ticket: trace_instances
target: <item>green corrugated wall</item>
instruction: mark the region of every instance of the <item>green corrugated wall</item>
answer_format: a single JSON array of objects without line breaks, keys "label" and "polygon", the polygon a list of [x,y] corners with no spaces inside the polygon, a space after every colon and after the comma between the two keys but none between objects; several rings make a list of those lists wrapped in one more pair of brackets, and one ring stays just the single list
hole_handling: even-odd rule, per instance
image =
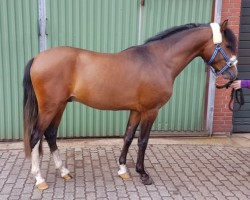
[{"label": "green corrugated wall", "polygon": [[37,1],[29,0],[0,0],[0,140],[5,139],[20,139],[22,136],[22,98],[23,94],[22,91],[22,81],[24,66],[28,60],[39,52],[38,37],[38,28],[37,19],[38,7]]},{"label": "green corrugated wall", "polygon": [[[140,5],[138,0],[46,0],[46,6],[47,18],[48,48],[62,45],[66,45],[104,52],[117,52],[138,43]],[[22,80],[24,64],[39,51],[38,40],[38,3],[34,0],[0,0],[0,62],[0,139],[22,139]],[[202,59],[197,59],[184,70],[176,80],[174,94],[168,105],[161,109],[153,128],[155,130],[180,131],[203,131],[204,97],[206,77],[205,68]],[[158,32],[173,26],[191,22],[206,23],[210,21],[211,17],[213,0],[145,0],[145,5],[142,9],[141,34],[142,41]],[[65,112],[59,130],[59,137],[74,137],[117,136],[123,135],[128,116],[126,111],[118,112],[94,110],[78,103],[69,103]]]}]

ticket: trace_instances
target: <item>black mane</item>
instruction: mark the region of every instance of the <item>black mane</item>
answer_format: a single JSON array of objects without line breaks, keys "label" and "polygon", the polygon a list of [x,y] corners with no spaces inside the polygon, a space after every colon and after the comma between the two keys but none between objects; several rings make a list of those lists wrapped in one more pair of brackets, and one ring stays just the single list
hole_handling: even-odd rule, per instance
[{"label": "black mane", "polygon": [[209,24],[200,24],[194,23],[190,23],[188,24],[187,24],[179,26],[174,27],[161,32],[154,36],[146,40],[144,44],[146,44],[154,41],[161,40],[174,34],[186,30],[198,27],[202,27],[209,26]]},{"label": "black mane", "polygon": [[225,37],[228,42],[229,42],[230,47],[231,47],[233,52],[236,53],[237,49],[236,38],[232,30],[228,28],[224,31],[224,33]]},{"label": "black mane", "polygon": [[[204,27],[209,26],[209,22],[208,24],[206,24],[190,23],[183,25],[174,27],[161,32],[154,36],[146,40],[144,44],[147,44],[154,41],[161,40],[174,34],[180,32],[191,29],[199,27]],[[236,53],[237,49],[237,44],[236,38],[233,32],[230,28],[227,28],[224,32],[225,37],[229,44],[232,49],[232,51]]]}]

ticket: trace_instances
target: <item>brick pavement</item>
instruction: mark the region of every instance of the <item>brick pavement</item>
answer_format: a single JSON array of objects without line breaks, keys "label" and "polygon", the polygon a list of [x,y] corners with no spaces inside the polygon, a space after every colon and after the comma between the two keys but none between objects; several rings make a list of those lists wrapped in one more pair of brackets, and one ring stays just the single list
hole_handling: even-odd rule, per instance
[{"label": "brick pavement", "polygon": [[194,199],[203,200],[224,200],[238,200],[250,199],[250,147],[244,147],[183,144],[150,144],[146,152],[145,165],[147,169],[154,181],[154,185],[145,186],[141,183],[138,175],[135,171],[135,164],[137,156],[137,145],[133,143],[129,152],[127,165],[131,176],[130,180],[124,181],[117,176],[117,160],[119,156],[121,147],[120,145],[86,145],[82,147],[71,142],[70,145],[61,147],[60,150],[63,160],[68,168],[73,173],[74,179],[65,182],[60,176],[59,172],[55,170],[53,160],[49,153],[48,148],[44,148],[44,155],[41,162],[41,170],[49,185],[49,189],[44,191],[40,191],[34,188],[34,179],[30,174],[30,161],[25,160],[23,150],[18,148],[6,150],[0,149],[0,194],[1,200],[8,199],[55,199],[87,199],[91,200],[95,199],[106,200],[120,199],[122,200],[129,199],[133,200],[140,199],[145,200],[156,199],[181,199],[190,200]]}]

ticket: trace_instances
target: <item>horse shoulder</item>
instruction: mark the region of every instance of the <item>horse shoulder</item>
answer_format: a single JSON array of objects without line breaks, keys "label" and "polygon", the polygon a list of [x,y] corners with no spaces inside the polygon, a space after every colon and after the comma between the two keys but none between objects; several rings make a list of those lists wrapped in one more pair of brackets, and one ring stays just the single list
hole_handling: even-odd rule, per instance
[{"label": "horse shoulder", "polygon": [[173,85],[173,81],[169,74],[163,74],[163,73],[162,69],[155,72],[151,71],[151,73],[146,75],[146,77],[141,78],[141,83],[138,91],[139,95],[140,103],[142,107],[149,108],[161,107],[169,100],[172,95]]}]

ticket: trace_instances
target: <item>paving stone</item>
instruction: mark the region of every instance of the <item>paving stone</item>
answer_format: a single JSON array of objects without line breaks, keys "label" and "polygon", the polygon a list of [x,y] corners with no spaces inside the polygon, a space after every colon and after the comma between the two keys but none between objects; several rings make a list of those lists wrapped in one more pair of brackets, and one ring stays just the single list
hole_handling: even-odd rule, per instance
[{"label": "paving stone", "polygon": [[184,197],[184,200],[197,200],[195,198],[191,197]]},{"label": "paving stone", "polygon": [[192,192],[193,197],[198,200],[206,199],[204,198],[206,197],[202,196],[202,193],[200,192]]},{"label": "paving stone", "polygon": [[113,200],[118,199],[117,194],[116,192],[107,192],[108,199]]},{"label": "paving stone", "polygon": [[238,189],[244,194],[248,196],[250,196],[250,190],[246,187],[243,185],[241,186],[237,186]]},{"label": "paving stone", "polygon": [[158,191],[150,191],[149,194],[152,199],[161,199],[161,197]]},{"label": "paving stone", "polygon": [[42,199],[47,200],[51,199],[52,200],[53,198],[53,193],[45,193],[42,195]]},{"label": "paving stone", "polygon": [[163,200],[173,200],[175,198],[169,197],[162,197]]},{"label": "paving stone", "polygon": [[227,197],[227,200],[241,200],[239,198],[235,197]]},{"label": "paving stone", "polygon": [[20,200],[24,200],[31,199],[32,193],[28,193],[30,194],[23,194],[20,196],[19,197]]},{"label": "paving stone", "polygon": [[189,182],[185,182],[185,185],[187,189],[191,192],[198,192],[198,190],[197,186],[194,185],[193,182],[187,181]]},{"label": "paving stone", "polygon": [[229,197],[231,197],[235,195],[229,190],[228,189],[226,186],[217,186],[217,188],[218,188],[220,192],[222,192],[224,196]]},{"label": "paving stone", "polygon": [[178,189],[182,197],[192,197],[192,195],[190,191],[184,186],[180,186],[179,188],[178,186]]},{"label": "paving stone", "polygon": [[197,186],[198,190],[203,194],[201,195],[205,197],[209,197],[213,196],[207,187],[203,186]]},{"label": "paving stone", "polygon": [[74,176],[72,180],[66,181],[61,178],[59,170],[55,170],[54,162],[51,156],[48,148],[44,147],[44,155],[41,159],[41,171],[49,186],[48,190],[40,191],[34,187],[35,181],[30,174],[30,161],[25,159],[22,149],[15,149],[7,151],[0,151],[0,192],[1,200],[8,199],[42,199],[46,200],[51,199],[78,199],[85,200],[89,199],[108,200],[139,200],[160,199],[173,200],[177,199],[192,200],[213,200],[217,199],[222,200],[239,200],[250,199],[250,159],[248,158],[250,154],[250,148],[223,147],[213,146],[185,145],[149,145],[146,152],[145,163],[146,170],[151,176],[155,183],[148,186],[143,185],[135,169],[138,149],[137,145],[132,144],[127,157],[127,165],[131,176],[130,180],[123,180],[117,175],[118,167],[117,161],[121,151],[121,147],[109,145],[105,146],[79,146],[65,147],[60,150],[62,157],[64,163]]},{"label": "paving stone", "polygon": [[16,196],[20,196],[22,192],[22,189],[14,189],[16,188],[12,189],[11,194],[12,195]]},{"label": "paving stone", "polygon": [[212,182],[208,180],[209,181],[202,181],[203,185],[207,187],[206,188],[210,191],[217,191],[218,189]]},{"label": "paving stone", "polygon": [[217,200],[217,198],[213,197],[205,197],[205,200]]},{"label": "paving stone", "polygon": [[190,181],[196,186],[201,186],[204,184],[200,181],[199,177],[193,176],[188,178],[190,179]]},{"label": "paving stone", "polygon": [[42,191],[36,189],[36,190],[33,191],[31,199],[42,199]]},{"label": "paving stone", "polygon": [[213,194],[215,198],[222,200],[226,200],[226,198],[221,191],[212,191],[211,193]]}]

